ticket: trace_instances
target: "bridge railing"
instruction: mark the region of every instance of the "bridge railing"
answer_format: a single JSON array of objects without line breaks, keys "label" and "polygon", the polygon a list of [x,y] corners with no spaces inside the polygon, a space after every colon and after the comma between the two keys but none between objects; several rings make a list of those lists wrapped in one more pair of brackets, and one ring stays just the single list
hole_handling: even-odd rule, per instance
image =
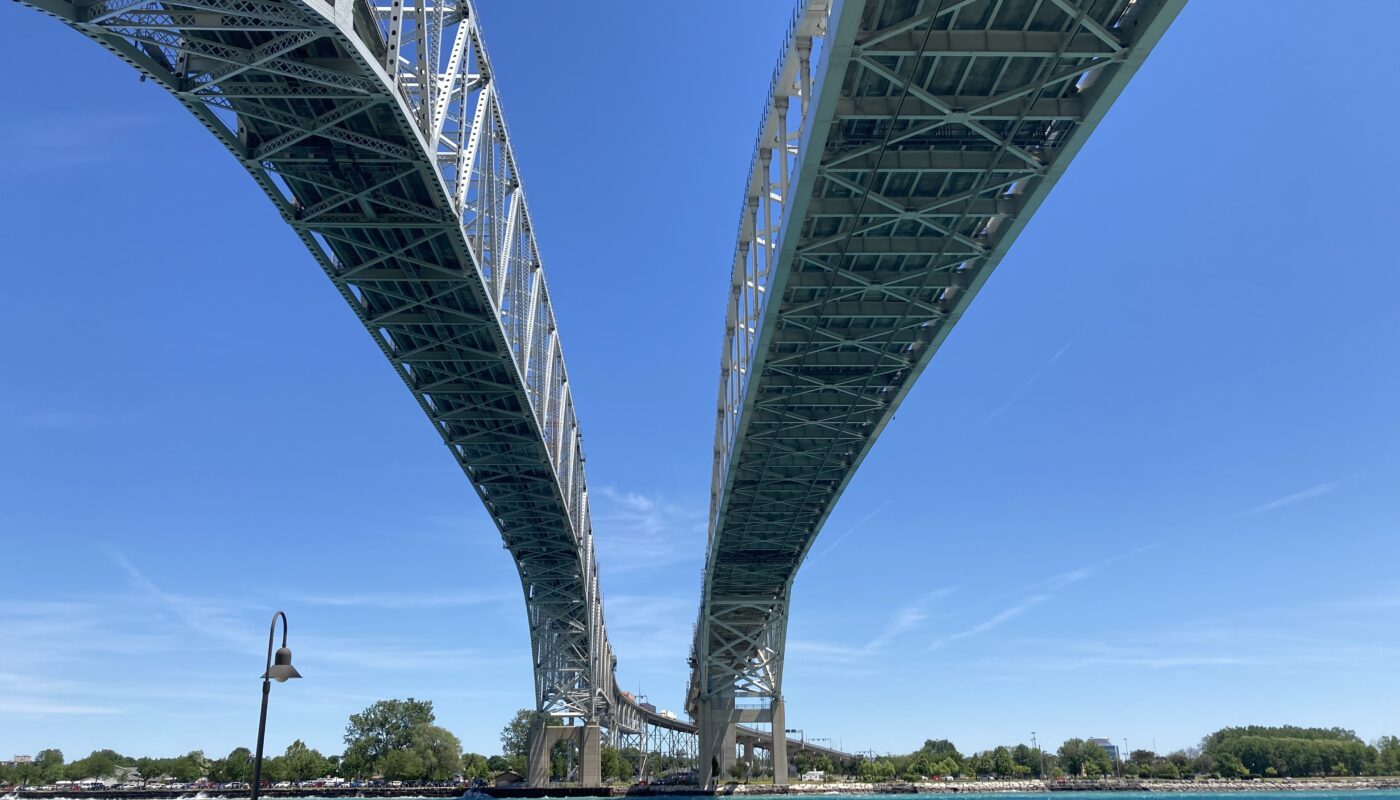
[{"label": "bridge railing", "polygon": [[727,305],[718,402],[711,521],[725,478],[738,428],[765,315],[772,274],[786,218],[789,184],[802,166],[801,139],[813,95],[813,65],[821,60],[831,0],[799,0],[790,18],[765,101],[741,206],[731,274],[731,291]]},{"label": "bridge railing", "polygon": [[416,121],[421,138],[451,192],[456,213],[477,256],[476,268],[490,299],[532,409],[543,432],[552,465],[573,523],[574,535],[581,540],[586,528],[586,483],[582,468],[582,443],[551,300],[521,177],[496,89],[496,81],[474,6],[465,0],[397,0],[372,6],[360,0],[376,20],[370,49],[383,58],[382,66]]}]

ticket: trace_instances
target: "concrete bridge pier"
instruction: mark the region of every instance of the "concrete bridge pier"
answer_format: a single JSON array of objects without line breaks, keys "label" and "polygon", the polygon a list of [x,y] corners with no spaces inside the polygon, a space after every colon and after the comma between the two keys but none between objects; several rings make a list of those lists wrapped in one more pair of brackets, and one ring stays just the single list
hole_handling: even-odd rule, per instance
[{"label": "concrete bridge pier", "polygon": [[601,786],[601,755],[602,735],[600,726],[594,722],[580,726],[552,726],[545,724],[538,725],[532,730],[527,765],[527,785],[533,788],[549,786],[551,769],[550,754],[554,745],[560,741],[568,740],[576,746],[578,753],[577,785],[587,787]]},{"label": "concrete bridge pier", "polygon": [[771,703],[771,727],[772,733],[771,756],[774,786],[787,786],[789,782],[789,774],[787,752],[787,741],[785,725],[785,702],[780,698],[774,698]]},{"label": "concrete bridge pier", "polygon": [[736,749],[736,727],[734,721],[734,698],[732,694],[706,696],[700,698],[697,719],[698,749],[697,782],[701,787],[721,784],[728,778],[730,770],[735,763]]}]

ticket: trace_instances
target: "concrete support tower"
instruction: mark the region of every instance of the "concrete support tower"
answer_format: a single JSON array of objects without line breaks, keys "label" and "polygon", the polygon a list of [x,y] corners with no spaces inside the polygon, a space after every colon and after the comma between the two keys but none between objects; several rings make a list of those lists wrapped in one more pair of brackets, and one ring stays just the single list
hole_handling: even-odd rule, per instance
[{"label": "concrete support tower", "polygon": [[576,726],[553,726],[540,722],[531,731],[527,764],[527,783],[531,788],[546,787],[550,784],[550,753],[554,745],[560,741],[568,740],[576,747],[579,755],[577,782],[579,786],[594,787],[602,785],[601,766],[601,727],[595,723]]}]

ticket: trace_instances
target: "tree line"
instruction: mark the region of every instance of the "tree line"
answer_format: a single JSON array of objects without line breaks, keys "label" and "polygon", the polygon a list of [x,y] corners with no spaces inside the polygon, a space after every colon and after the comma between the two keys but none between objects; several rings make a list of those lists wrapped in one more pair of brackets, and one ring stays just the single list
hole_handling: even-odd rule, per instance
[{"label": "tree line", "polygon": [[[383,700],[350,717],[344,737],[345,747],[343,754],[325,755],[297,739],[281,754],[263,758],[262,775],[263,781],[308,781],[326,777],[359,778],[381,777],[387,780],[446,781],[463,773],[464,757],[458,737],[435,723],[432,701],[404,700]],[[224,758],[210,758],[201,750],[170,758],[131,757],[110,749],[97,750],[84,758],[67,763],[60,749],[41,750],[32,763],[0,766],[0,784],[41,785],[67,780],[121,778],[134,768],[145,781],[165,778],[184,784],[204,779],[214,783],[246,783],[253,779],[253,753],[246,747],[236,747]],[[483,779],[489,773],[483,761],[474,772]]]},{"label": "tree line", "polygon": [[[436,723],[432,702],[409,699],[380,700],[349,718],[344,737],[345,748],[342,754],[325,755],[297,739],[281,754],[264,758],[261,776],[264,781],[309,781],[329,777],[414,781],[485,780],[507,769],[525,775],[530,730],[536,712],[521,709],[501,732],[502,754],[487,756],[462,750],[459,738]],[[134,768],[145,781],[163,778],[184,784],[204,779],[214,783],[246,783],[252,781],[253,755],[247,747],[237,747],[222,758],[211,758],[199,750],[171,758],[132,757],[110,749],[98,750],[83,758],[68,763],[60,749],[41,750],[32,763],[0,765],[0,785],[46,785],[68,780],[121,778]],[[676,758],[658,754],[644,754],[634,748],[618,749],[603,747],[601,757],[604,780],[628,780],[645,764],[653,775],[681,766]],[[569,780],[575,769],[568,744],[561,741],[551,752],[551,776]]]},{"label": "tree line", "polygon": [[[1103,748],[1085,739],[1071,738],[1052,751],[1020,744],[1001,746],[965,755],[948,739],[930,739],[912,753],[839,759],[801,749],[789,750],[790,763],[799,775],[813,770],[870,781],[919,780],[943,777],[1047,778],[1116,776],[1163,779],[1400,775],[1400,737],[1386,735],[1368,744],[1348,729],[1246,726],[1223,728],[1203,738],[1199,746],[1162,755],[1137,749],[1115,763]],[[263,780],[299,782],[327,778],[435,781],[487,779],[505,770],[526,773],[530,733],[537,720],[535,712],[521,709],[501,730],[502,753],[490,756],[462,751],[458,737],[436,724],[432,701],[380,700],[348,719],[342,755],[325,755],[296,739],[283,753],[263,759]],[[176,782],[246,783],[252,779],[252,753],[240,746],[221,758],[208,758],[201,750],[170,758],[130,757],[106,748],[69,763],[59,749],[40,750],[32,763],[0,766],[0,784],[41,785],[62,781],[119,777],[134,767],[145,780],[167,777]],[[677,755],[604,747],[600,753],[604,781],[634,780],[643,773],[651,778],[693,768],[689,761]],[[561,741],[550,752],[550,775],[558,781],[576,777],[573,749]],[[736,765],[734,778],[761,775],[761,766]]]},{"label": "tree line", "polygon": [[1368,745],[1350,729],[1249,726],[1224,728],[1205,737],[1198,746],[1161,755],[1149,750],[1135,750],[1115,763],[1105,748],[1085,739],[1071,738],[1052,751],[1016,744],[964,755],[947,739],[927,740],[920,749],[908,754],[851,759],[836,763],[825,756],[799,752],[791,758],[799,774],[814,769],[869,781],[916,780],[945,777],[962,778],[1089,778],[1113,776],[1149,779],[1385,776],[1400,776],[1400,736],[1383,736]]}]

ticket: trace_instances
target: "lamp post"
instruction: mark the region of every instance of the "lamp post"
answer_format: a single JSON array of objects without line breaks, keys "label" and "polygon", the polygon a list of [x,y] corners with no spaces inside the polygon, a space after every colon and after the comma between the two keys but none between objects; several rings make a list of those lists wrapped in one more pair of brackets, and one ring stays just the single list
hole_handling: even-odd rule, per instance
[{"label": "lamp post", "polygon": [[[279,610],[274,615],[270,626],[266,664],[266,670],[263,677],[261,708],[254,763],[254,771],[251,792],[251,800],[258,800],[259,796],[268,700],[270,689],[270,681],[284,682],[289,679],[302,677],[291,664],[291,652],[287,645],[287,619],[285,613]],[[282,644],[273,657],[273,644],[278,618],[282,621]]]},{"label": "lamp post", "polygon": [[1037,735],[1035,731],[1031,732],[1033,747],[1039,757],[1040,765],[1040,779],[1044,780],[1048,779],[1045,773],[1045,763],[1044,752],[1038,747]]}]

